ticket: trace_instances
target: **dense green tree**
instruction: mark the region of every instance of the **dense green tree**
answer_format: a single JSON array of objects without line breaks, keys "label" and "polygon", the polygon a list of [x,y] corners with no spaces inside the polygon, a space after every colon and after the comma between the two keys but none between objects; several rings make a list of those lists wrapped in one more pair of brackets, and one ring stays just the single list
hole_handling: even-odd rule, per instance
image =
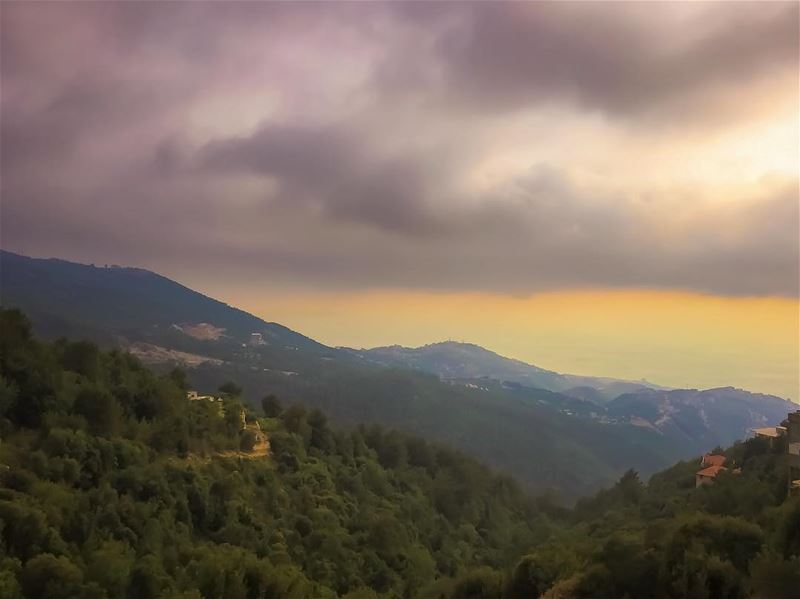
[{"label": "dense green tree", "polygon": [[89,425],[89,429],[93,434],[105,436],[113,436],[117,434],[121,426],[121,409],[117,400],[105,389],[94,387],[89,387],[79,391],[74,404],[74,411],[85,418]]},{"label": "dense green tree", "polygon": [[274,394],[269,394],[262,398],[261,405],[262,410],[265,416],[269,418],[276,418],[282,413],[283,407],[281,403]]},{"label": "dense green tree", "polygon": [[525,556],[515,567],[507,585],[506,595],[508,599],[526,599],[532,597],[538,597],[546,591],[564,574],[549,556],[544,553],[538,553]]},{"label": "dense green tree", "polygon": [[21,586],[25,597],[32,599],[60,599],[64,597],[80,596],[83,577],[81,570],[65,556],[57,557],[48,553],[42,553],[28,560],[22,570],[20,577]]},{"label": "dense green tree", "polygon": [[304,446],[308,447],[311,441],[313,431],[311,426],[308,421],[308,412],[303,406],[297,405],[293,405],[284,411],[281,415],[281,419],[288,432],[298,435],[303,441]]},{"label": "dense green tree", "polygon": [[751,573],[750,589],[754,596],[764,599],[795,599],[800,591],[800,557],[785,561],[780,555],[766,551],[753,561],[750,569]]},{"label": "dense green tree", "polygon": [[0,374],[0,417],[4,417],[16,403],[19,391],[16,385],[11,381],[5,380],[7,379]]},{"label": "dense green tree", "polygon": [[779,513],[779,519],[777,525],[777,548],[784,558],[789,559],[795,557],[800,559],[800,496],[793,497],[783,505]]},{"label": "dense green tree", "polygon": [[132,569],[127,594],[128,599],[156,599],[162,595],[162,589],[168,585],[168,579],[156,557],[152,555],[147,555],[136,562]]},{"label": "dense green tree", "polygon": [[100,376],[101,368],[101,356],[100,351],[97,346],[88,341],[80,341],[72,343],[64,342],[61,358],[61,362],[64,368],[82,375],[91,380],[95,380]]},{"label": "dense green tree", "polygon": [[481,568],[467,574],[458,579],[454,585],[451,595],[452,599],[502,599],[503,591],[503,579],[500,573],[489,568]]},{"label": "dense green tree", "polygon": [[189,387],[189,381],[187,372],[183,368],[176,367],[169,371],[168,377],[170,381],[175,384],[178,388],[184,391],[188,391]]},{"label": "dense green tree", "polygon": [[18,580],[19,576],[18,572],[21,568],[18,563],[7,563],[0,565],[0,597],[7,599],[23,599],[22,589]]}]

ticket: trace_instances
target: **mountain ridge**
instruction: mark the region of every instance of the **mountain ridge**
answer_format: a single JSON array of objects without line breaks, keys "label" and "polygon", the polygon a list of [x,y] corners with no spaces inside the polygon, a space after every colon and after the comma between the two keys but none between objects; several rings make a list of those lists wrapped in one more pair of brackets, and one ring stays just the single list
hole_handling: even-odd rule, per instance
[{"label": "mountain ridge", "polygon": [[[565,394],[524,384],[463,376],[442,377],[432,373],[395,364],[379,364],[354,350],[328,347],[276,323],[271,323],[201,294],[160,275],[139,269],[93,267],[59,260],[35,259],[4,252],[0,254],[2,304],[26,311],[39,335],[50,338],[64,336],[104,341],[105,346],[137,351],[164,372],[176,365],[184,367],[194,388],[209,393],[230,379],[243,383],[246,397],[253,404],[269,393],[287,401],[325,410],[339,425],[380,424],[449,444],[502,471],[514,474],[535,490],[555,490],[571,500],[605,485],[633,466],[645,476],[676,461],[712,448],[716,439],[739,439],[745,431],[739,419],[710,424],[711,436],[704,428],[664,429],[638,426],[634,417],[650,397],[628,399],[629,409],[617,404],[618,414],[607,415],[607,400],[589,401],[574,389]],[[764,418],[781,421],[774,409],[765,412],[754,406],[758,423]],[[685,416],[699,418],[697,410],[687,409]],[[538,368],[526,365],[525,373],[540,372]],[[510,361],[517,368],[525,363]]]},{"label": "mountain ridge", "polygon": [[507,357],[474,343],[448,340],[415,347],[393,345],[363,349],[344,348],[356,354],[379,363],[416,368],[436,374],[443,378],[478,378],[483,376],[569,394],[572,388],[591,387],[601,392],[605,399],[610,400],[622,393],[646,388],[663,389],[669,388],[646,381],[635,381],[616,378],[568,374],[548,370],[516,358]]},{"label": "mountain ridge", "polygon": [[[197,291],[153,271],[136,267],[86,265],[56,258],[33,258],[0,249],[3,269],[0,273],[4,300],[23,305],[36,325],[42,328],[38,312],[43,312],[42,316],[53,316],[54,309],[36,294],[43,287],[59,294],[56,299],[60,302],[58,316],[67,321],[71,320],[90,329],[107,328],[124,335],[138,332],[137,328],[197,322],[207,318],[242,337],[256,331],[264,331],[278,337],[281,341],[331,350],[322,344],[283,325],[268,321]],[[115,303],[111,311],[108,306],[76,304],[73,297],[80,295],[81,302],[85,302],[91,292],[111,293]],[[46,336],[65,333],[58,330],[58,322],[52,322],[53,331],[38,331]],[[145,305],[133,308],[134,301]]]}]

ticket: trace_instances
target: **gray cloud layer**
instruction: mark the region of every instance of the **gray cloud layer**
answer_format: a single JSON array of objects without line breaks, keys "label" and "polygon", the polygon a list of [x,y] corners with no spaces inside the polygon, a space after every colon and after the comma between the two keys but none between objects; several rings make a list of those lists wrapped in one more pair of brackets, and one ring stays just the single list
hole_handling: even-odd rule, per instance
[{"label": "gray cloud layer", "polygon": [[[734,8],[717,8],[709,13],[695,16],[693,25],[701,24],[702,30],[675,43],[680,25],[659,30],[659,21],[670,7],[657,3],[587,3],[562,6],[551,2],[540,5],[521,3],[511,4],[503,11],[484,3],[477,3],[467,25],[454,31],[440,42],[438,50],[446,65],[444,78],[450,98],[491,110],[519,109],[541,101],[556,99],[571,100],[589,109],[602,110],[623,118],[667,111],[684,97],[694,98],[717,91],[717,85],[734,94],[745,79],[767,77],[784,68],[796,68],[798,51],[797,5],[770,7],[748,4]],[[695,101],[693,109],[708,109],[705,103]]]},{"label": "gray cloud layer", "polygon": [[[237,282],[263,278],[281,285],[327,289],[392,287],[524,293],[543,289],[612,286],[678,288],[717,293],[798,295],[798,177],[771,175],[741,187],[731,202],[679,186],[645,188],[610,175],[588,183],[577,165],[559,155],[548,158],[548,124],[529,148],[515,132],[532,118],[554,114],[579,129],[584,119],[597,119],[614,132],[678,146],[686,140],[712,138],[770,112],[771,99],[750,94],[772,84],[797,102],[798,4],[677,5],[544,3],[390,4],[130,3],[47,4],[3,4],[2,37],[2,242],[8,249],[102,262],[134,263],[202,279],[209,268]],[[482,177],[485,165],[507,151],[523,167],[503,167],[498,176]]]}]

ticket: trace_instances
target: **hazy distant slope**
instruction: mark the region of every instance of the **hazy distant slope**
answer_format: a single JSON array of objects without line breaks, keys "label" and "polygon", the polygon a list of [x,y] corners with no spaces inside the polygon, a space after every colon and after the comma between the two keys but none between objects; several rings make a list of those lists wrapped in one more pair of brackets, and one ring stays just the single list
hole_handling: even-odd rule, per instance
[{"label": "hazy distant slope", "polygon": [[350,350],[367,359],[381,364],[411,368],[430,372],[446,379],[489,377],[501,381],[513,382],[528,386],[569,393],[575,387],[575,396],[587,399],[586,386],[599,391],[593,399],[612,399],[620,394],[647,388],[664,388],[642,381],[628,381],[610,378],[581,376],[557,373],[514,359],[508,358],[474,344],[447,341],[414,348],[398,346],[381,347],[370,349]]},{"label": "hazy distant slope", "polygon": [[[697,453],[721,445],[728,445],[749,435],[751,428],[778,424],[797,405],[775,396],[748,392],[730,387],[705,390],[649,388],[638,382],[560,374],[499,355],[474,344],[451,342],[442,342],[415,348],[394,346],[352,351],[368,360],[382,364],[412,368],[432,373],[444,379],[460,381],[475,380],[485,377],[507,383],[550,390],[561,393],[547,401],[562,411],[615,423],[647,428],[664,438],[671,444]],[[565,402],[564,395],[584,401],[584,405]],[[515,389],[517,395],[526,393],[525,389]]]},{"label": "hazy distant slope", "polygon": [[663,435],[671,437],[678,443],[689,443],[699,448],[731,445],[734,441],[747,437],[751,428],[777,425],[785,418],[788,412],[797,409],[797,404],[774,396],[749,392],[731,387],[724,387],[705,390],[686,389],[663,391],[649,389],[621,395],[606,406],[610,417],[629,421],[635,418],[640,426],[648,424]]}]

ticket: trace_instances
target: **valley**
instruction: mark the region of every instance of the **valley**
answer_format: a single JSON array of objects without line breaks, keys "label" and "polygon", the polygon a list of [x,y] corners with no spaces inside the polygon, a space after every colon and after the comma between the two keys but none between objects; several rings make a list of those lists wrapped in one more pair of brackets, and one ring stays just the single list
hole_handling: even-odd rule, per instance
[{"label": "valley", "polygon": [[127,348],[162,372],[176,365],[184,366],[195,389],[210,392],[227,380],[237,380],[245,389],[245,398],[252,402],[273,393],[288,403],[300,403],[326,411],[334,423],[349,427],[374,423],[421,435],[454,446],[519,479],[531,490],[552,492],[567,502],[607,485],[631,467],[646,476],[676,461],[747,437],[751,428],[775,424],[794,404],[781,399],[728,388],[704,391],[669,390],[637,382],[595,379],[549,372],[468,344],[443,343],[416,350],[395,348],[361,351],[326,346],[278,324],[268,322],[209,298],[156,274],[136,269],[95,267],[56,260],[39,260],[2,252],[3,303],[23,309],[30,316],[35,330],[46,337],[73,336],[88,338],[104,346]]}]

